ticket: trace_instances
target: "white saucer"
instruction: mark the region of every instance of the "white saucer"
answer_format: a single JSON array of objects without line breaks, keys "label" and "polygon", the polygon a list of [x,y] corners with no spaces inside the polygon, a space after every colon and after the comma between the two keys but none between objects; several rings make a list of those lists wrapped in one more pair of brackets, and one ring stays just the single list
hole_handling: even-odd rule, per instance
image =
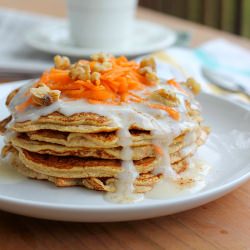
[{"label": "white saucer", "polygon": [[[19,214],[41,218],[69,221],[94,222],[135,220],[166,215],[175,213],[196,207],[216,199],[228,193],[248,180],[250,176],[250,130],[249,126],[250,122],[250,112],[238,105],[221,98],[205,94],[202,94],[199,99],[203,107],[203,113],[207,124],[211,126],[212,132],[206,145],[200,148],[200,154],[212,167],[207,178],[208,185],[201,191],[197,193],[191,193],[178,197],[161,200],[147,198],[142,202],[131,204],[116,204],[110,203],[104,200],[102,193],[85,189],[81,187],[65,188],[58,188],[53,184],[43,181],[32,180],[11,175],[4,175],[3,168],[0,168],[0,209]],[[0,86],[0,105],[4,108],[4,98],[10,90],[16,88],[21,82],[7,84]],[[0,120],[7,115],[7,110],[2,107],[0,115]],[[1,137],[0,147],[4,144]]]},{"label": "white saucer", "polygon": [[[135,27],[133,33],[127,46],[122,48],[116,48],[104,51],[115,55],[137,56],[138,55],[149,53],[163,49],[169,46],[174,44],[176,40],[176,33],[169,29],[160,25],[148,21],[136,20]],[[48,27],[42,27],[35,30],[29,31],[26,36],[26,42],[32,47],[42,51],[54,54],[59,54],[78,57],[79,56],[89,56],[94,53],[100,52],[100,49],[96,49],[84,48],[74,46],[72,42],[69,37],[68,28],[68,24],[65,22],[58,22],[58,23]]]}]

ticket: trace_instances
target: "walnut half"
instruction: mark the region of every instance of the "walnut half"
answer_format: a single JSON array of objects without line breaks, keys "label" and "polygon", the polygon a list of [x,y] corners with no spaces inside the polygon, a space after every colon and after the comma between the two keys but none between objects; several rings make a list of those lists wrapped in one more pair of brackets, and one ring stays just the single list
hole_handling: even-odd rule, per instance
[{"label": "walnut half", "polygon": [[55,102],[59,100],[60,94],[61,92],[58,90],[51,90],[48,86],[44,85],[42,85],[36,88],[32,88],[30,89],[31,97],[34,103],[35,104],[39,106],[48,106]]},{"label": "walnut half", "polygon": [[150,97],[152,99],[160,102],[167,106],[171,107],[175,107],[179,105],[180,104],[180,100],[179,100],[174,92],[163,89],[160,89],[153,92]]},{"label": "walnut half", "polygon": [[54,60],[55,68],[58,69],[64,70],[69,69],[71,65],[70,60],[68,57],[64,56],[56,55],[54,58]]},{"label": "walnut half", "polygon": [[104,53],[97,53],[90,56],[90,58],[94,61],[96,61],[102,63],[108,61],[109,61],[109,58],[110,60],[112,56],[108,54]]},{"label": "walnut half", "polygon": [[101,72],[112,69],[112,63],[108,61],[105,61],[101,63],[100,62],[96,62],[93,69],[94,72]]},{"label": "walnut half", "polygon": [[156,63],[153,57],[148,57],[150,58],[145,58],[140,62],[139,73],[145,76],[148,81],[154,83],[158,84],[160,80],[157,75],[156,72]]},{"label": "walnut half", "polygon": [[142,59],[142,61],[140,63],[140,68],[149,67],[155,72],[156,70],[156,63],[154,58],[153,57],[150,57]]},{"label": "walnut half", "polygon": [[91,75],[91,71],[89,63],[83,63],[79,62],[75,64],[71,67],[69,74],[70,78],[74,80],[90,80]]},{"label": "walnut half", "polygon": [[200,93],[201,89],[201,87],[199,83],[192,78],[189,78],[186,80],[187,81],[181,84],[183,85],[190,89],[194,95],[196,95]]}]

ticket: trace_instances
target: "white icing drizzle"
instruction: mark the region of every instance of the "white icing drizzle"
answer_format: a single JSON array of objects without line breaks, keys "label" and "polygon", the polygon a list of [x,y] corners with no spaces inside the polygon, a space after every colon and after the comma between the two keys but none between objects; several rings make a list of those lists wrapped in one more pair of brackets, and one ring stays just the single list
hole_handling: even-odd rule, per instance
[{"label": "white icing drizzle", "polygon": [[[186,96],[175,88],[174,91],[180,101],[180,105],[176,108],[180,115],[180,121],[174,121],[164,110],[153,109],[142,103],[128,103],[118,106],[110,105],[90,104],[83,100],[74,101],[66,99],[58,101],[47,107],[30,107],[22,113],[17,113],[14,107],[25,101],[30,96],[24,95],[32,85],[32,82],[23,87],[13,99],[9,108],[13,115],[15,122],[21,122],[29,120],[35,120],[42,116],[47,115],[56,111],[66,116],[70,116],[74,114],[83,112],[94,113],[110,118],[112,124],[120,128],[117,133],[119,140],[119,145],[123,148],[121,153],[122,163],[122,172],[117,176],[116,187],[116,192],[107,194],[107,199],[120,203],[137,201],[143,199],[143,195],[134,193],[134,182],[139,174],[136,170],[133,163],[133,153],[131,148],[132,142],[129,130],[132,125],[135,124],[145,130],[151,131],[154,144],[162,149],[164,153],[162,156],[158,155],[159,164],[154,171],[155,174],[163,174],[165,178],[175,180],[177,176],[170,163],[169,150],[169,146],[174,138],[179,135],[185,129],[198,126],[198,124],[190,119],[186,114],[185,100],[189,100],[193,108],[201,109],[192,96]],[[163,88],[167,90],[173,90],[174,87],[163,83],[150,88],[149,91],[153,91],[157,89]],[[186,142],[193,141],[193,134],[185,138]],[[145,98],[143,91],[136,93]],[[192,149],[183,149],[183,154],[187,151]]]},{"label": "white icing drizzle", "polygon": [[134,193],[134,183],[139,174],[135,168],[133,161],[133,152],[131,147],[132,143],[132,139],[129,130],[134,117],[132,112],[129,116],[123,116],[122,113],[118,112],[118,116],[116,119],[118,123],[121,126],[117,133],[119,139],[119,143],[122,147],[121,157],[122,161],[122,170],[117,178],[116,185],[116,193],[106,193],[106,199],[120,203],[128,203],[138,201],[143,199],[143,195]]},{"label": "white icing drizzle", "polygon": [[169,179],[173,179],[177,178],[177,176],[176,172],[172,169],[170,160],[169,149],[169,143],[167,142],[162,141],[158,139],[153,139],[153,144],[160,148],[163,152],[162,156],[158,154],[157,157],[159,161],[158,166],[154,169],[153,173],[156,174],[163,174],[164,178],[166,179],[171,178]]}]

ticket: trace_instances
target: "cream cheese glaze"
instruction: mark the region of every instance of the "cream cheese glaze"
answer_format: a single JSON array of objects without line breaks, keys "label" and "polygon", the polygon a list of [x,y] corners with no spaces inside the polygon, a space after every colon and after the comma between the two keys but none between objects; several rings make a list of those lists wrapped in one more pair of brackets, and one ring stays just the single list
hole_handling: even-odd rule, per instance
[{"label": "cream cheese glaze", "polygon": [[[131,145],[132,141],[129,129],[134,123],[143,129],[151,131],[153,138],[153,143],[162,149],[164,153],[160,159],[159,164],[154,173],[159,174],[163,174],[165,181],[172,180],[177,180],[179,177],[171,167],[169,153],[168,149],[174,138],[179,135],[186,129],[198,127],[200,125],[195,121],[191,120],[187,114],[185,102],[189,101],[193,109],[200,110],[200,106],[194,99],[191,93],[186,95],[173,86],[166,84],[166,81],[161,80],[161,83],[146,89],[151,92],[160,89],[170,90],[175,92],[181,103],[175,109],[180,113],[180,120],[177,121],[170,117],[165,111],[151,108],[143,103],[127,102],[129,103],[118,105],[110,105],[90,104],[86,101],[80,100],[61,99],[49,106],[41,107],[32,106],[28,108],[22,113],[18,113],[14,108],[19,104],[25,101],[28,97],[26,93],[33,84],[31,82],[21,88],[11,102],[9,108],[14,118],[14,122],[21,122],[29,120],[35,120],[42,116],[47,115],[56,111],[66,116],[70,116],[77,113],[88,112],[108,117],[112,124],[119,127],[117,134],[119,138],[119,144],[123,147],[122,154],[122,165],[123,171],[117,176],[116,189],[116,193],[111,193],[106,195],[107,199],[119,203],[139,201],[143,199],[143,195],[134,193],[134,188],[133,184],[138,175],[133,163]],[[185,140],[189,142],[193,141],[194,134],[187,134]],[[137,91],[136,94],[143,98],[147,98],[145,91]],[[184,148],[182,154],[187,153],[193,146],[189,148]]]}]

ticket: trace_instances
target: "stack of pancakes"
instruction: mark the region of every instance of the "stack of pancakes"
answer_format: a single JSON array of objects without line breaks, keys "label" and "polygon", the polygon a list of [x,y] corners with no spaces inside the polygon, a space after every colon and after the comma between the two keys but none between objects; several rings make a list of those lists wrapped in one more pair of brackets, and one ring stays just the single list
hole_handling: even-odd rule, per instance
[{"label": "stack of pancakes", "polygon": [[[61,187],[70,186],[83,186],[91,189],[110,192],[114,192],[116,188],[115,182],[117,177],[122,170],[121,152],[122,148],[119,144],[117,132],[119,127],[114,126],[110,118],[93,113],[78,113],[70,116],[66,116],[58,112],[54,112],[48,115],[43,116],[33,121],[29,120],[21,122],[16,122],[8,125],[10,133],[6,136],[8,142],[1,152],[4,156],[10,152],[12,165],[21,173],[31,178],[50,181]],[[132,140],[132,156],[135,168],[139,174],[134,183],[135,192],[142,193],[149,191],[161,179],[162,175],[153,173],[160,159],[157,156],[157,150],[153,144],[151,131],[143,129],[134,124],[129,129]],[[184,129],[181,134],[174,138],[172,142],[169,146],[169,151],[172,168],[178,173],[185,171],[188,167],[189,159],[200,145],[204,143],[208,132],[208,128],[200,126],[201,115],[197,112],[193,114],[193,119],[197,121],[197,126],[189,129]],[[2,133],[10,121],[11,116],[0,123]],[[7,106],[17,92],[16,90],[7,97]],[[192,132],[192,137],[185,139]]]},{"label": "stack of pancakes", "polygon": [[139,63],[128,60],[124,57],[115,58],[109,55],[101,53],[92,56],[90,61],[82,59],[72,65],[68,57],[55,56],[55,67],[43,73],[37,81],[32,81],[9,94],[6,104],[12,114],[0,123],[0,131],[4,134],[6,144],[1,152],[4,157],[9,153],[12,164],[19,172],[31,178],[50,181],[61,187],[68,186],[81,186],[100,191],[115,192],[114,197],[120,194],[127,200],[134,200],[144,195],[135,195],[135,193],[144,193],[150,191],[161,178],[182,178],[177,174],[189,169],[191,158],[199,146],[204,143],[208,134],[208,128],[203,126],[200,111],[200,107],[194,98],[201,88],[192,78],[183,83],[179,83],[172,79],[167,81],[159,78],[156,73],[156,63],[153,58],[145,58]]}]

